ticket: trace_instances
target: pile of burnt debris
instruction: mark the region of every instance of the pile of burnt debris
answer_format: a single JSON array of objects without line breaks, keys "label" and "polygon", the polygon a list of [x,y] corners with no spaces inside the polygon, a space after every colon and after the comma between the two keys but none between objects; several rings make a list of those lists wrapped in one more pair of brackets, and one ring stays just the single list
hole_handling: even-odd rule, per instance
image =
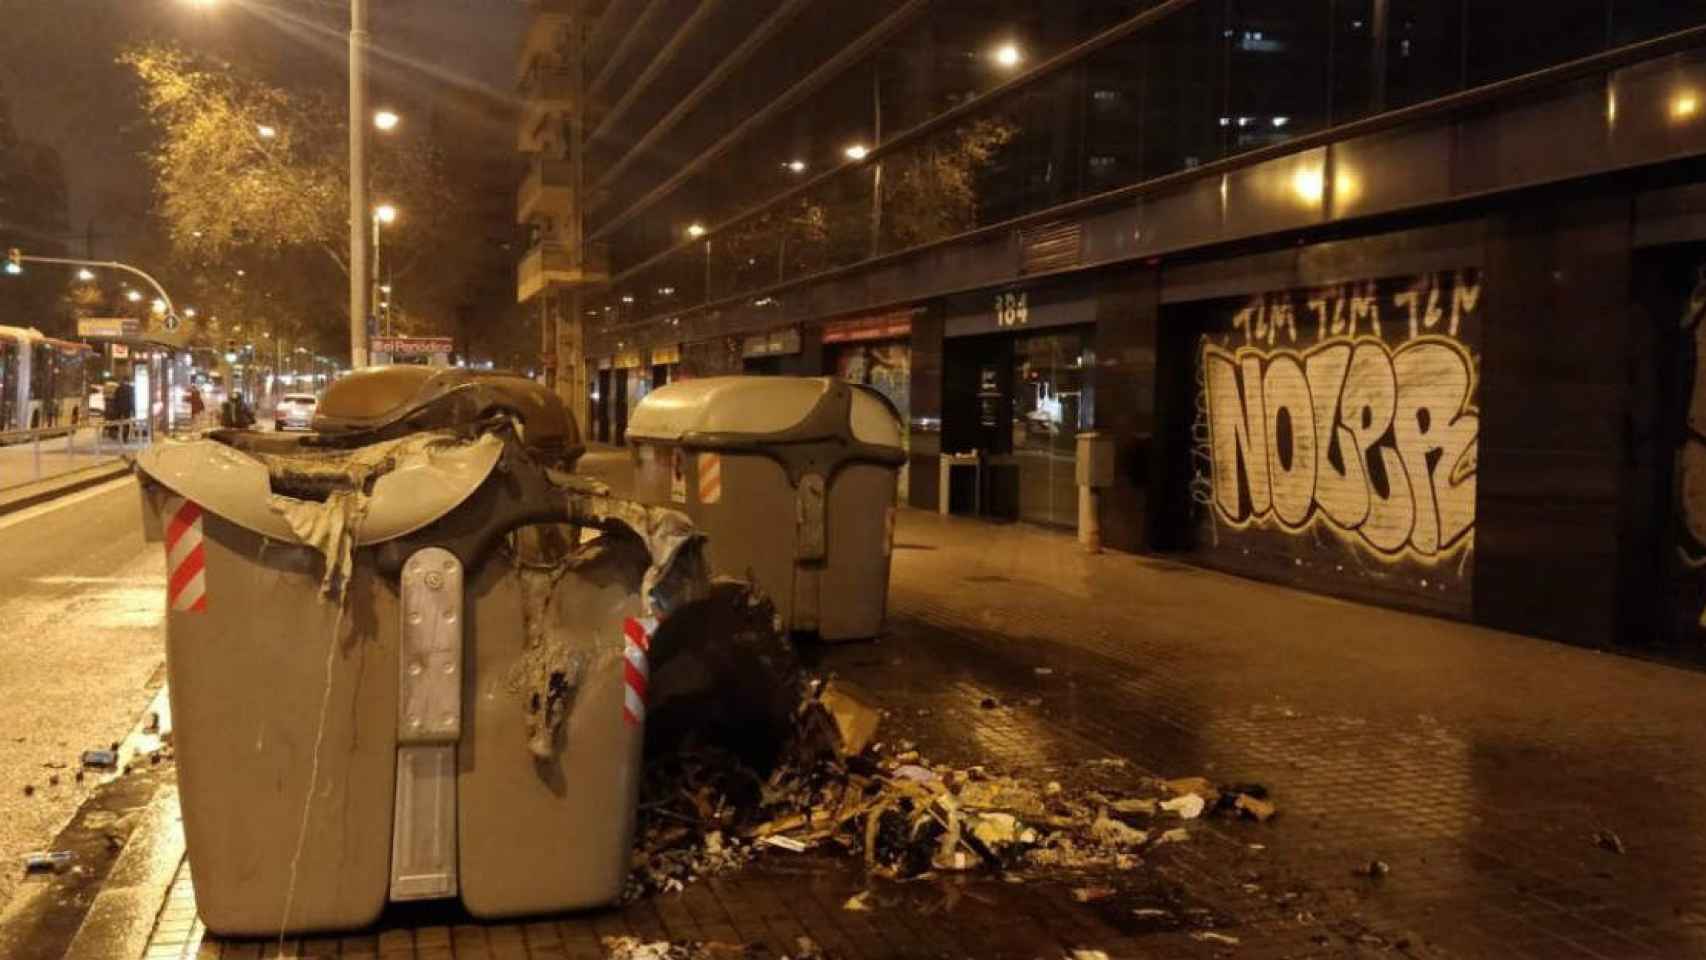
[{"label": "pile of burnt debris", "polygon": [[[937,873],[992,871],[1014,880],[1051,873],[1132,871],[1154,847],[1189,840],[1189,823],[1209,814],[1266,821],[1276,813],[1263,787],[1252,784],[1218,785],[1200,777],[1170,780],[1125,775],[1120,791],[1034,782],[974,768],[930,764],[907,741],[876,742],[881,713],[859,691],[839,682],[806,683],[792,730],[767,771],[750,763],[751,752],[692,745],[650,759],[644,780],[628,899],[677,890],[701,877],[736,870],[764,853],[818,851],[862,858],[870,875],[902,881]],[[857,896],[845,908],[865,909]],[[1123,768],[1115,758],[1104,765]]]}]

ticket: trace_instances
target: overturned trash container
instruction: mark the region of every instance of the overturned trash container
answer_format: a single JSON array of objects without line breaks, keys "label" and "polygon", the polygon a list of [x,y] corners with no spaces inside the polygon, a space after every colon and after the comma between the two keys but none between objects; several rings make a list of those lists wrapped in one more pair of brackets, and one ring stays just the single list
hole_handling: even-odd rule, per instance
[{"label": "overturned trash container", "polygon": [[707,560],[717,574],[752,579],[774,602],[786,630],[816,633],[825,640],[863,639],[880,633],[886,608],[898,475],[904,456],[900,418],[886,398],[872,389],[832,378],[733,376],[681,381],[650,392],[632,411],[627,430],[636,461],[636,495],[645,502],[681,507],[708,537]]},{"label": "overturned trash container", "polygon": [[495,918],[596,906],[617,900],[628,871],[647,701],[648,647],[659,619],[707,588],[698,536],[682,514],[611,498],[597,485],[549,472],[524,448],[511,426],[488,432],[433,431],[337,450],[242,433],[156,444],[137,459],[150,533],[164,540],[168,561],[167,651],[184,825],[201,918],[216,935],[259,936],[356,929],[374,923],[388,901],[458,897],[475,916]]}]

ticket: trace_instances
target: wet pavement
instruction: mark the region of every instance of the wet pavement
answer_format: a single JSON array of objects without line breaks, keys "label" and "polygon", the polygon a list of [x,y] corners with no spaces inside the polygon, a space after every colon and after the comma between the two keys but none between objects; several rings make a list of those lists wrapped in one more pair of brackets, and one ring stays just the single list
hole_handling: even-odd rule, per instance
[{"label": "wet pavement", "polygon": [[[1282,811],[1272,822],[1214,821],[1148,856],[1107,898],[1079,903],[1072,890],[1109,878],[1071,876],[1013,885],[991,875],[870,884],[852,859],[771,851],[750,867],[616,910],[513,924],[480,924],[446,907],[393,909],[374,932],[286,943],[286,956],[598,957],[603,936],[763,943],[780,956],[806,935],[837,957],[1063,957],[1094,949],[1113,957],[1405,956],[1634,958],[1706,955],[1706,730],[1695,717],[1706,674],[1313,596],[1150,558],[1082,554],[1069,534],[902,511],[897,528],[889,631],[879,642],[810,648],[815,667],[862,683],[888,711],[881,736],[910,738],[930,761],[1058,780],[1116,772],[1265,783]],[[207,940],[193,918],[193,884],[185,872],[162,910],[149,958],[274,956],[275,943]],[[588,465],[621,485],[621,455],[599,454]],[[846,910],[846,899],[869,888],[870,911]]]},{"label": "wet pavement", "polygon": [[0,518],[0,693],[0,865],[0,908],[20,886],[22,855],[46,846],[94,788],[96,777],[78,778],[80,754],[122,740],[146,705],[163,669],[163,554],[143,542],[135,483],[126,477]]}]

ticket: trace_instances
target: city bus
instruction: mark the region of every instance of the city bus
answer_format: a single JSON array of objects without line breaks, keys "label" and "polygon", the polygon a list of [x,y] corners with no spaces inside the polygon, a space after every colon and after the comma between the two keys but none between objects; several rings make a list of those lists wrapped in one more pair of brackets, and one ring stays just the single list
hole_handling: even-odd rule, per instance
[{"label": "city bus", "polygon": [[0,326],[0,431],[34,429],[58,426],[75,426],[83,421],[88,397],[87,376],[95,355],[93,349],[85,344],[49,338],[34,329]]}]

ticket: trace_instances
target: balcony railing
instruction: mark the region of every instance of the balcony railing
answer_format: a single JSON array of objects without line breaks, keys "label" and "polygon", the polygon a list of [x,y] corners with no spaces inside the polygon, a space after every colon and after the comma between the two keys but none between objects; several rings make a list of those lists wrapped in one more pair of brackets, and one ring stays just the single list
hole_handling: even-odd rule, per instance
[{"label": "balcony railing", "polygon": [[518,192],[517,207],[517,223],[525,223],[544,213],[560,217],[569,214],[573,199],[572,166],[568,160],[541,158],[534,160]]},{"label": "balcony railing", "polygon": [[517,279],[517,302],[527,302],[546,290],[549,285],[581,286],[607,282],[609,274],[608,249],[604,244],[590,244],[578,252],[573,245],[557,241],[543,241],[532,248],[519,264]]}]

